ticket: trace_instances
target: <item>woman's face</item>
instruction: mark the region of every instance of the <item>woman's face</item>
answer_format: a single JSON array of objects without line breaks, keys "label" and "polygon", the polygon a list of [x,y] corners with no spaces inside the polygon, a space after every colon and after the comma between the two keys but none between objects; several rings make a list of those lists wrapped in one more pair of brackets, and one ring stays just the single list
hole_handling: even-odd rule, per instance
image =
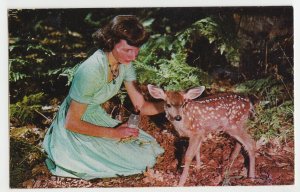
[{"label": "woman's face", "polygon": [[120,40],[120,42],[116,44],[112,51],[112,53],[116,60],[120,63],[124,64],[128,64],[132,61],[135,60],[138,54],[140,48],[132,46],[127,44],[126,40]]}]

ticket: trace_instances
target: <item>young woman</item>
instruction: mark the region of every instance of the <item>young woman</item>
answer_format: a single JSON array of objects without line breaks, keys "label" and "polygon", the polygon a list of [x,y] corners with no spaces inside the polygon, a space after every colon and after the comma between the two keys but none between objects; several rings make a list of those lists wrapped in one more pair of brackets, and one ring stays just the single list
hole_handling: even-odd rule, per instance
[{"label": "young woman", "polygon": [[[124,176],[141,173],[148,167],[153,167],[156,162],[156,157],[164,152],[155,139],[140,129],[129,128],[126,123],[124,124],[117,120],[111,118],[100,105],[116,95],[123,81],[129,96],[133,104],[140,110],[141,114],[148,115],[153,115],[164,111],[162,103],[154,103],[146,102],[141,94],[136,88],[136,75],[134,67],[131,62],[136,59],[139,51],[139,47],[148,40],[148,34],[135,16],[125,15],[123,16],[117,16],[104,27],[94,33],[93,37],[99,49],[82,63],[79,67],[76,72],[68,95],[62,104],[57,114],[44,139],[43,146],[48,157],[46,161],[47,166],[51,173],[58,176],[72,177],[86,179],[102,178]],[[120,142],[120,139],[132,136],[137,140],[130,142]]]}]

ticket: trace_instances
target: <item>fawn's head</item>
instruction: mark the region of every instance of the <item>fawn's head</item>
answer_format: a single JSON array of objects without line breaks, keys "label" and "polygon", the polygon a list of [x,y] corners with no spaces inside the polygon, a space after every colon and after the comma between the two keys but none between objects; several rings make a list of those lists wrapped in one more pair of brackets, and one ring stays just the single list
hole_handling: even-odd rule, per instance
[{"label": "fawn's head", "polygon": [[148,87],[149,92],[151,96],[157,99],[163,99],[165,102],[165,110],[168,116],[173,120],[179,121],[182,119],[183,113],[183,109],[188,100],[190,100],[194,99],[198,97],[202,94],[206,87],[202,86],[190,89],[186,92],[172,91],[165,91],[162,89],[158,87],[149,84]]}]

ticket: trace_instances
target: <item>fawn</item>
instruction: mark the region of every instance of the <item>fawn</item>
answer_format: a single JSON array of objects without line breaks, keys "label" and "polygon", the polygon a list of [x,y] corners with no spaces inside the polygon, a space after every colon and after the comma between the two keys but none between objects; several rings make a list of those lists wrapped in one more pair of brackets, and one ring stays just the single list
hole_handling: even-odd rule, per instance
[{"label": "fawn", "polygon": [[255,177],[255,143],[254,141],[244,128],[251,112],[253,112],[253,107],[249,99],[240,96],[236,94],[220,94],[203,98],[198,101],[193,100],[201,95],[206,87],[202,86],[191,89],[186,92],[165,91],[158,87],[152,85],[148,85],[148,89],[151,96],[157,99],[163,99],[165,102],[165,110],[167,119],[173,124],[180,136],[187,137],[189,138],[189,145],[185,155],[184,169],[179,182],[179,186],[183,186],[185,183],[188,176],[189,167],[194,157],[196,156],[196,168],[199,169],[201,165],[200,156],[200,148],[202,140],[211,132],[216,131],[223,131],[227,133],[238,141],[230,157],[230,160],[234,160],[239,154],[242,145],[249,155],[249,164],[248,175],[251,179]]}]

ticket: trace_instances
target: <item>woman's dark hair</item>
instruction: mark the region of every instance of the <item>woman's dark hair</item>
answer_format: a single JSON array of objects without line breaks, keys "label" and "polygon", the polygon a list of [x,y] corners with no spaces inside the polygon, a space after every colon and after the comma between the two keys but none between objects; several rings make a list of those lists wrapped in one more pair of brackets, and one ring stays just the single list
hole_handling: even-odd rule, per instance
[{"label": "woman's dark hair", "polygon": [[128,44],[132,46],[139,47],[147,41],[149,37],[149,35],[142,25],[135,16],[131,15],[120,15],[115,17],[107,24],[107,25],[102,28],[98,29],[95,33],[92,34],[93,39],[96,46],[104,51],[111,51],[118,42],[122,39],[126,40]]}]

